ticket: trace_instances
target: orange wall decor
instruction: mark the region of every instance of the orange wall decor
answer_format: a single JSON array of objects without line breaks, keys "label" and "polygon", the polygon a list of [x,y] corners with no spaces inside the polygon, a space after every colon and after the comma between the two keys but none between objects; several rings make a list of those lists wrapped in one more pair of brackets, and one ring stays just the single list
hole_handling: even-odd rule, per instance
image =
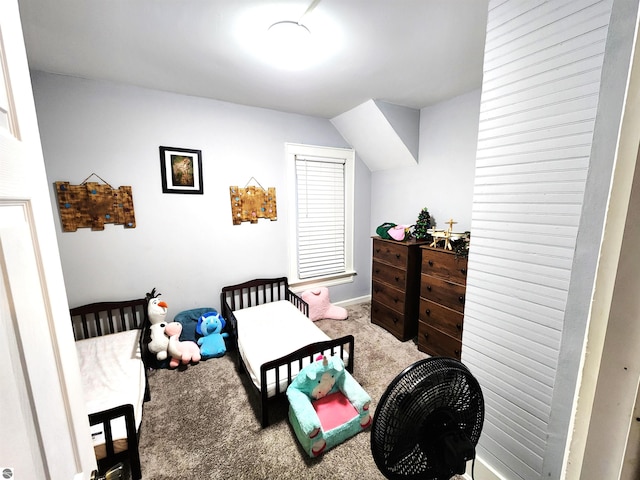
[{"label": "orange wall decor", "polygon": [[236,186],[230,186],[230,195],[233,225],[238,225],[244,222],[257,223],[259,218],[267,218],[273,221],[277,220],[276,195],[275,187],[270,187],[266,190],[260,187],[250,186],[244,188],[240,188]]},{"label": "orange wall decor", "polygon": [[62,226],[64,232],[72,232],[80,228],[89,227],[93,230],[104,230],[104,223],[110,223],[122,225],[126,228],[135,228],[135,218],[131,186],[122,186],[118,189],[114,189],[108,184],[102,184],[94,182],[88,182],[77,185],[70,185],[69,182],[59,181],[55,183]]}]

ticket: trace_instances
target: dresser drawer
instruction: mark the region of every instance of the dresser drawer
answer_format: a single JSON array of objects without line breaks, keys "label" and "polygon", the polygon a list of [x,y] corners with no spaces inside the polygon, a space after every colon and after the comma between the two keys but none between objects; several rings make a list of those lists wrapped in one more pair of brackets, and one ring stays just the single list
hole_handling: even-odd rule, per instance
[{"label": "dresser drawer", "polygon": [[467,269],[467,259],[445,251],[444,250],[436,251],[426,248],[422,248],[422,273],[445,279],[459,284],[466,285]]},{"label": "dresser drawer", "polygon": [[442,332],[420,321],[418,328],[418,334],[417,341],[419,350],[433,356],[442,356],[455,358],[460,360],[461,356],[462,343],[461,341]]},{"label": "dresser drawer", "polygon": [[420,321],[461,341],[462,340],[463,320],[463,314],[427,300],[421,297],[419,315]]},{"label": "dresser drawer", "polygon": [[407,273],[406,270],[382,263],[377,261],[373,261],[372,272],[372,278],[391,285],[401,290],[406,290]]},{"label": "dresser drawer", "polygon": [[417,331],[417,321],[408,321],[404,315],[375,301],[371,302],[371,322],[382,327],[391,333],[397,338],[404,342],[416,336]]},{"label": "dresser drawer", "polygon": [[408,261],[408,250],[406,246],[402,244],[396,244],[379,240],[374,240],[373,247],[373,259],[377,260],[402,268],[406,268]]},{"label": "dresser drawer", "polygon": [[464,312],[465,292],[465,286],[449,282],[440,278],[429,275],[421,274],[420,297],[427,299],[462,313]]},{"label": "dresser drawer", "polygon": [[405,312],[405,295],[404,291],[374,280],[372,283],[372,300],[391,308],[398,312]]}]

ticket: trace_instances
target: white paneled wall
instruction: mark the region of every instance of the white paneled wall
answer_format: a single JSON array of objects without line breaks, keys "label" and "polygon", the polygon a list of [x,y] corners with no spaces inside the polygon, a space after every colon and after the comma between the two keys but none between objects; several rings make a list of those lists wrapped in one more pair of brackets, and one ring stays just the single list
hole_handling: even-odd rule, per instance
[{"label": "white paneled wall", "polygon": [[588,170],[612,0],[492,0],[489,6],[472,217],[472,245],[470,255],[462,358],[482,384],[486,405],[486,418],[478,455],[508,478],[537,479],[559,471],[562,465],[544,465],[549,436],[549,426],[573,260]]}]

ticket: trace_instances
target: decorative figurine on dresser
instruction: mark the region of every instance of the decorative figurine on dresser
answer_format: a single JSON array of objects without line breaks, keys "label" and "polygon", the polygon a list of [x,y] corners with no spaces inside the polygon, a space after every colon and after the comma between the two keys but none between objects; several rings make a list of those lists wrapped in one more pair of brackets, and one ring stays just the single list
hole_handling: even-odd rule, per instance
[{"label": "decorative figurine on dresser", "polygon": [[422,260],[421,265],[420,296],[418,338],[418,349],[430,355],[451,357],[460,360],[462,347],[463,319],[466,287],[468,240],[470,235],[466,231],[465,234],[455,234],[450,236],[463,243],[449,250],[449,242],[445,242],[445,246],[441,248],[435,246],[421,246]]},{"label": "decorative figurine on dresser", "polygon": [[400,340],[405,341],[415,337],[417,333],[420,278],[420,246],[427,243],[413,239],[401,240],[386,239],[375,235],[373,239],[372,284],[371,322],[386,329]]}]

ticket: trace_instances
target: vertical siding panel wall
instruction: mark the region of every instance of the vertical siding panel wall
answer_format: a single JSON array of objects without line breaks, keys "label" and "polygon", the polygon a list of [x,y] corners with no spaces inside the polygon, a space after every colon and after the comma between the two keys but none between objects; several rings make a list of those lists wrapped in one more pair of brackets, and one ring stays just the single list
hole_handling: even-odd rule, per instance
[{"label": "vertical siding panel wall", "polygon": [[522,479],[555,478],[562,466],[543,464],[548,443],[549,425],[573,258],[589,164],[604,52],[612,0],[491,0],[489,7],[472,219],[472,241],[469,262],[462,360],[470,367],[482,385],[486,403],[486,419],[477,454],[507,478]]}]

